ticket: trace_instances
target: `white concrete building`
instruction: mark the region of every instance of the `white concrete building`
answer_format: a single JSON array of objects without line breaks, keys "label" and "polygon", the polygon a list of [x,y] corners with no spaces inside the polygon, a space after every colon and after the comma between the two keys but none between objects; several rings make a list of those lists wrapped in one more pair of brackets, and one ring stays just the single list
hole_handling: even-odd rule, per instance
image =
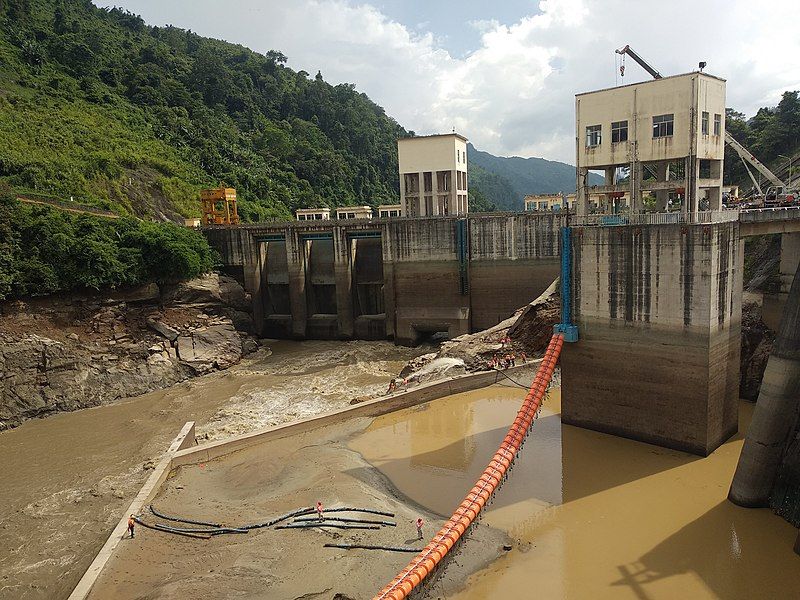
[{"label": "white concrete building", "polygon": [[296,217],[298,221],[311,220],[326,220],[330,219],[330,208],[305,208],[296,210]]},{"label": "white concrete building", "polygon": [[432,135],[398,139],[398,154],[400,181],[400,201],[403,216],[459,215],[468,213],[467,150],[467,139],[456,133]]},{"label": "white concrete building", "polygon": [[[721,208],[722,167],[725,141],[725,80],[705,73],[695,72],[576,95],[577,213],[587,213],[590,193],[630,192],[633,212],[641,211],[643,206],[642,194],[652,194],[655,198],[657,211],[667,210],[668,200],[681,201],[684,212]],[[605,172],[605,186],[588,186],[588,170],[600,170]],[[621,167],[629,168],[630,172],[622,176]]]},{"label": "white concrete building", "polygon": [[389,205],[378,205],[378,214],[379,218],[387,218],[398,217],[402,216],[402,204],[393,204]]},{"label": "white concrete building", "polygon": [[336,219],[370,219],[373,215],[371,206],[352,206],[338,207],[336,210]]}]

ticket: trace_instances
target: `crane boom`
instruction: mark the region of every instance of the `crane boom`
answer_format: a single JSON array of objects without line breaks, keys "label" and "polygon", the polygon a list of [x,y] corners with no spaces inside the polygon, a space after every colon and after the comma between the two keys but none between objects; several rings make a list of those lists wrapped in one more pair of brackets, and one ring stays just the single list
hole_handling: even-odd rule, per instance
[{"label": "crane boom", "polygon": [[732,147],[743,160],[749,163],[759,171],[763,175],[775,186],[780,186],[785,187],[785,184],[743,146],[739,142],[734,139],[730,133],[726,131],[725,134],[725,140],[728,145]]},{"label": "crane boom", "polygon": [[628,45],[627,45],[622,48],[615,50],[616,53],[624,56],[626,54],[632,58],[655,79],[659,79],[663,78],[661,74],[649,64]]},{"label": "crane boom", "polygon": [[[762,163],[751,154],[748,150],[732,137],[726,130],[725,135],[725,142],[734,149],[743,161],[750,164],[769,180],[776,187],[785,187],[787,186]],[[623,47],[614,51],[618,54],[630,56],[632,58],[655,79],[662,79],[662,75],[633,50],[628,44]],[[755,184],[756,182],[748,168],[748,173]],[[756,189],[761,193],[760,185],[756,184]],[[704,66],[703,62],[700,67]]]}]

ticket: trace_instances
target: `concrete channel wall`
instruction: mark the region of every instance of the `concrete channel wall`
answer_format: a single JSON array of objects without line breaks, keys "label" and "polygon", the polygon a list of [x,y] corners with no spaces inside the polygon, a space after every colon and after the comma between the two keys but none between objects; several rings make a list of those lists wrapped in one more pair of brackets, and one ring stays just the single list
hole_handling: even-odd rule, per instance
[{"label": "concrete channel wall", "polygon": [[112,556],[119,543],[123,538],[127,530],[127,522],[129,514],[141,514],[158,492],[171,471],[173,458],[180,451],[195,444],[195,422],[187,422],[173,441],[156,467],[128,508],[123,514],[104,545],[70,595],[68,600],[83,600],[87,597],[100,574]]},{"label": "concrete channel wall", "polygon": [[580,329],[580,342],[567,344],[562,354],[563,422],[706,456],[737,431],[743,245],[738,234],[738,222],[698,225],[660,225],[607,228],[576,228],[573,233],[573,320]]},{"label": "concrete channel wall", "polygon": [[512,213],[461,217],[412,218],[278,223],[203,230],[210,243],[220,252],[227,271],[240,279],[253,298],[254,320],[261,335],[300,339],[394,339],[399,343],[412,344],[435,332],[447,332],[451,337],[494,326],[546,289],[558,274],[559,230],[565,218],[557,214]]}]

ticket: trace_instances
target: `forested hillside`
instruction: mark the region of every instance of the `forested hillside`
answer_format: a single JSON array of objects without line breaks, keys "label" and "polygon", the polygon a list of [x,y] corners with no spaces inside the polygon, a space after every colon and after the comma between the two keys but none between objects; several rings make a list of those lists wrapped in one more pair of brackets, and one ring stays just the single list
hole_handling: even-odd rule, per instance
[{"label": "forested hillside", "polygon": [[[571,193],[575,191],[576,179],[575,166],[564,163],[537,158],[499,157],[477,150],[471,144],[468,149],[468,157],[470,173],[470,188],[478,191],[501,210],[523,210],[523,197],[528,194],[556,193],[558,192]],[[590,173],[590,184],[602,184],[602,177]]]},{"label": "forested hillside", "polygon": [[242,216],[249,220],[290,216],[290,210],[302,206],[395,201],[397,193],[396,137],[408,133],[366,96],[347,84],[331,86],[321,78],[286,68],[286,57],[276,50],[262,56],[241,46],[202,37],[176,27],[149,27],[139,17],[119,9],[102,10],[87,0],[0,0],[0,177],[16,189],[56,195],[147,218],[161,218],[195,214],[198,188],[221,183],[238,188]]},{"label": "forested hillside", "polygon": [[[743,114],[732,109],[726,109],[726,129],[731,134],[761,161],[768,165],[785,182],[788,178],[788,161],[786,157],[797,155],[800,150],[800,99],[798,91],[785,91],[776,107],[761,107],[753,118],[746,121]],[[748,187],[752,185],[743,165],[737,154],[726,149],[724,176],[726,183],[735,183]],[[800,175],[800,165],[795,165],[793,176]],[[797,161],[800,157],[795,157],[793,162]]]}]

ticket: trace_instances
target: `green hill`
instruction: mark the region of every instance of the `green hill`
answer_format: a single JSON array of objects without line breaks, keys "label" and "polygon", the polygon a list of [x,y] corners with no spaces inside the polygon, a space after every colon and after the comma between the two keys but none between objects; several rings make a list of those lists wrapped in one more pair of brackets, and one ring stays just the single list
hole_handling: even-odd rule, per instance
[{"label": "green hill", "polygon": [[[468,157],[470,173],[470,187],[477,190],[501,209],[506,210],[523,210],[523,196],[531,194],[556,193],[560,192],[571,193],[575,192],[576,180],[575,166],[564,163],[537,158],[499,157],[476,149],[470,144],[468,150]],[[590,173],[590,184],[603,184],[602,177]]]},{"label": "green hill", "polygon": [[120,9],[98,9],[88,0],[0,0],[0,177],[18,190],[55,195],[140,217],[162,219],[197,214],[197,190],[221,183],[237,188],[243,218],[250,220],[290,216],[290,210],[302,206],[394,201],[397,194],[396,137],[408,133],[371,100],[348,84],[330,86],[318,72],[315,77],[285,67],[286,57],[274,50],[262,56],[241,46],[202,37],[175,27],[150,27],[136,16]]}]

